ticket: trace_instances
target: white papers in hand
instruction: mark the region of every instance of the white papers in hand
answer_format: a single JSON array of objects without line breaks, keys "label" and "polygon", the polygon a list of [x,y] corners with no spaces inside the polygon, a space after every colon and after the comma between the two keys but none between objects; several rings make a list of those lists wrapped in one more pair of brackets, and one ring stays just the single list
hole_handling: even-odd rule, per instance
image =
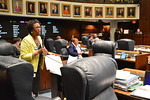
[{"label": "white papers in hand", "polygon": [[56,74],[61,76],[60,66],[61,68],[63,66],[60,56],[50,55],[46,55],[45,60],[46,68],[48,71],[49,69],[51,73]]},{"label": "white papers in hand", "polygon": [[69,63],[75,60],[77,60],[77,56],[73,57],[74,56],[69,55],[67,63]]}]

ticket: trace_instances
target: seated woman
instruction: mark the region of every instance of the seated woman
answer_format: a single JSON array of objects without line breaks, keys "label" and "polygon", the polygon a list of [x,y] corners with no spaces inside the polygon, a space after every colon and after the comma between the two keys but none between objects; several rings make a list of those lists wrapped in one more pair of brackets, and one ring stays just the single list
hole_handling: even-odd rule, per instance
[{"label": "seated woman", "polygon": [[74,36],[72,44],[68,47],[68,49],[69,55],[74,56],[79,56],[77,57],[82,58],[82,54],[84,53],[81,49],[78,44],[78,40],[76,36]]}]

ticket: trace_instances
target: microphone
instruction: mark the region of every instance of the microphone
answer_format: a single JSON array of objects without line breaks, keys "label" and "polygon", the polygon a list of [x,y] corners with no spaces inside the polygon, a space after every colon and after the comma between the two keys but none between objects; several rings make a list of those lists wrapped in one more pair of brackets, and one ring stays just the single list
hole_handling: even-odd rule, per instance
[{"label": "microphone", "polygon": [[45,36],[43,35],[41,35],[42,43],[42,48],[46,47],[45,46],[44,44]]}]

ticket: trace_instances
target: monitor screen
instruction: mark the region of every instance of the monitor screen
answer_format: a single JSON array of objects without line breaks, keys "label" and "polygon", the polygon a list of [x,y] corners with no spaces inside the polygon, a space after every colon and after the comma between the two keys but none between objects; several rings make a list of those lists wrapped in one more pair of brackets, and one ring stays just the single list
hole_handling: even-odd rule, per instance
[{"label": "monitor screen", "polygon": [[[34,19],[34,18],[19,17],[9,16],[2,16],[0,20],[0,38],[7,39],[11,39],[15,37],[19,37],[22,38],[26,36],[27,34],[28,36],[27,24],[29,20]],[[41,34],[47,37],[54,37],[58,35],[60,35],[61,37],[62,33],[62,30],[61,23],[59,23],[59,21],[52,20],[52,19],[36,18],[37,19],[40,21],[41,25]]]},{"label": "monitor screen", "polygon": [[145,85],[150,85],[150,71],[146,71],[145,73],[144,84]]},{"label": "monitor screen", "polygon": [[120,58],[122,59],[126,59],[127,54],[121,54]]}]

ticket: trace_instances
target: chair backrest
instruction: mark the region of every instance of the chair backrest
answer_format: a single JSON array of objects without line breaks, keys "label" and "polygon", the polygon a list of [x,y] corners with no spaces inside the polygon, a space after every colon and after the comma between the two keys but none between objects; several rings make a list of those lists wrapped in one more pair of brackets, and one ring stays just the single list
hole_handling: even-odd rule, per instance
[{"label": "chair backrest", "polygon": [[121,50],[123,50],[134,51],[135,41],[130,39],[119,39],[121,40],[117,40],[118,45],[118,49]]},{"label": "chair backrest", "polygon": [[14,54],[14,48],[13,44],[9,43],[8,42],[4,40],[0,40],[0,55],[7,56],[13,56]]},{"label": "chair backrest", "polygon": [[110,41],[104,41],[103,40],[95,42],[92,46],[93,55],[103,55],[108,56],[114,58],[115,58],[116,48],[116,44],[114,42]]},{"label": "chair backrest", "polygon": [[66,53],[62,51],[64,51],[64,49],[67,53],[67,41],[64,39],[59,39],[55,40],[55,41],[54,45],[56,49],[56,53],[59,54]]},{"label": "chair backrest", "polygon": [[13,56],[0,56],[0,91],[0,99],[3,100],[33,100],[32,95],[32,89],[33,73],[33,68],[32,64],[29,63],[21,59],[12,57]]},{"label": "chair backrest", "polygon": [[82,36],[82,40],[81,38],[82,42],[82,44],[85,45],[87,45],[88,37],[89,36]]},{"label": "chair backrest", "polygon": [[82,58],[67,64],[65,66],[61,67],[62,79],[62,84],[64,92],[64,96],[68,99],[66,100],[117,100],[116,96],[113,90],[112,85],[114,82],[116,74],[117,64],[113,58],[102,56],[92,56],[90,57]]},{"label": "chair backrest", "polygon": [[68,54],[67,45],[67,41],[64,39],[57,39],[56,41],[55,39],[54,47],[55,45],[56,52],[57,54],[61,54],[63,56],[63,60],[67,60],[69,55]]},{"label": "chair backrest", "polygon": [[47,40],[46,38],[45,45],[46,49],[50,52],[54,52],[55,49],[54,44],[54,40],[52,38],[48,38]]}]

